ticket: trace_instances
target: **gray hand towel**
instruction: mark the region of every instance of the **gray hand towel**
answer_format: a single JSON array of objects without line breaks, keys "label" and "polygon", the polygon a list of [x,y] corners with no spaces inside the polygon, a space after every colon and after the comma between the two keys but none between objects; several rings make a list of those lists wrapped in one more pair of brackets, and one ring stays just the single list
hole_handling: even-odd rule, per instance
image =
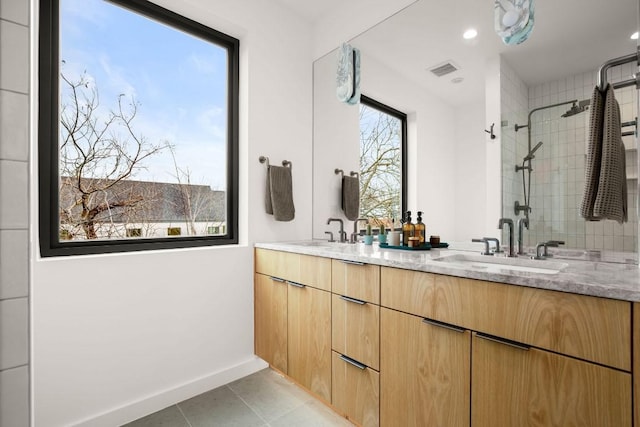
[{"label": "gray hand towel", "polygon": [[292,194],[292,176],[290,167],[278,166],[273,166],[269,165],[267,171],[267,185],[265,201],[266,212],[274,215],[274,219],[278,221],[290,221],[294,219],[295,215],[295,209]]},{"label": "gray hand towel", "polygon": [[585,187],[580,212],[581,216],[587,220],[598,220],[594,216],[593,210],[598,189],[602,151],[603,120],[604,114],[604,96],[597,86],[592,93],[590,105],[590,128],[585,166]]},{"label": "gray hand towel", "polygon": [[348,220],[355,221],[359,216],[359,198],[360,200],[359,178],[352,176],[344,176],[342,180],[342,208]]},{"label": "gray hand towel", "polygon": [[594,205],[594,216],[603,219],[610,219],[622,223],[627,221],[627,199],[626,176],[626,155],[621,134],[621,120],[619,104],[616,100],[613,88],[609,87],[606,94],[604,113],[602,149],[601,167],[597,194]]},{"label": "gray hand towel", "polygon": [[615,99],[614,89],[608,85],[603,95],[596,86],[591,99],[590,132],[585,170],[585,188],[580,213],[587,220],[596,221],[608,219],[615,220],[621,223],[627,220],[626,152],[621,137],[621,125],[619,105]]}]

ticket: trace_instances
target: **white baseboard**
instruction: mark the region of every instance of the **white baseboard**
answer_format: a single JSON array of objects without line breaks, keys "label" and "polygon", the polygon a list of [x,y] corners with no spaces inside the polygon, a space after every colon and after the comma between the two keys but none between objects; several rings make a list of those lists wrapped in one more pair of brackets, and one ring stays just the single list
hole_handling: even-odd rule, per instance
[{"label": "white baseboard", "polygon": [[218,387],[224,385],[268,367],[267,363],[256,356],[238,364],[195,380],[130,403],[79,422],[73,425],[79,427],[108,427],[119,426],[158,411],[172,405]]}]

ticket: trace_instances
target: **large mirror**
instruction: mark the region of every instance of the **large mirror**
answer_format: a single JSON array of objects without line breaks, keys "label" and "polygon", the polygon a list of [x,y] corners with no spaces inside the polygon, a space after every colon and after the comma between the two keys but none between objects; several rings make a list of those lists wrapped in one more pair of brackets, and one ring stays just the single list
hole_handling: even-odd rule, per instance
[{"label": "large mirror", "polygon": [[[530,228],[523,233],[525,246],[548,240],[564,241],[567,248],[637,252],[638,230],[637,195],[638,156],[634,122],[637,116],[637,90],[632,86],[616,89],[625,134],[623,139],[627,152],[628,223],[620,224],[614,221],[585,222],[579,210],[584,184],[586,143],[589,130],[589,101],[600,66],[611,59],[636,52],[638,42],[630,37],[638,28],[638,1],[535,0],[535,26],[528,40],[518,45],[506,46],[494,32],[494,1],[461,0],[453,3],[433,0],[420,0],[348,42],[362,51],[361,89],[366,96],[408,114],[407,205],[411,211],[423,210],[428,234],[439,234],[444,240],[467,241],[475,237],[502,236],[496,225],[501,216],[517,220],[528,214]],[[314,101],[313,238],[325,238],[324,232],[334,229],[326,224],[328,217],[342,217],[350,225],[341,211],[340,180],[334,174],[334,169],[359,170],[359,106],[339,103],[335,91],[337,54],[335,50],[314,62]],[[612,67],[606,75],[611,83],[630,79],[639,67],[635,62]],[[470,28],[477,29],[477,38],[463,39],[463,33]],[[451,72],[438,76],[432,70],[440,67]]]}]

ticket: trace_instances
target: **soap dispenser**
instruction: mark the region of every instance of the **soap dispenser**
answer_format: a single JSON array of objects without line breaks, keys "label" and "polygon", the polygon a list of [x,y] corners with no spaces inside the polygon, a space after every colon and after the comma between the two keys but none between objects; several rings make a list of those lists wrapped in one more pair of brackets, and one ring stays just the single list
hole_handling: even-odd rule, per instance
[{"label": "soap dispenser", "polygon": [[415,225],[415,237],[419,237],[419,245],[422,246],[425,242],[425,233],[426,229],[425,225],[422,221],[422,211],[418,211],[417,216],[417,221]]},{"label": "soap dispenser", "polygon": [[402,228],[403,230],[403,243],[402,241],[403,246],[408,246],[409,244],[409,238],[414,236],[415,230],[415,226],[411,221],[411,211],[407,211],[406,214],[406,218]]}]

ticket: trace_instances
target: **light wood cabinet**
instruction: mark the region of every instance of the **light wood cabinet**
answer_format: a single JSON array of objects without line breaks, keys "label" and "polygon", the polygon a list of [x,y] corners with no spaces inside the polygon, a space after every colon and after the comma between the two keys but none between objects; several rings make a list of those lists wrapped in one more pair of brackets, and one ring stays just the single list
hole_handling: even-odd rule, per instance
[{"label": "light wood cabinet", "polygon": [[379,425],[379,373],[372,369],[358,363],[338,353],[333,352],[332,363],[332,405],[337,412],[354,422],[364,427],[375,427]]},{"label": "light wood cabinet", "polygon": [[470,356],[471,336],[469,331],[449,329],[443,325],[436,325],[424,322],[422,318],[381,307],[381,311],[380,420],[382,426],[441,426],[445,427],[468,426],[470,417]]},{"label": "light wood cabinet", "polygon": [[[255,303],[255,352],[272,366],[284,373],[319,397],[329,402],[331,397],[331,295],[329,291],[331,287],[331,259],[275,251],[256,249],[255,254],[256,273],[254,281]],[[303,280],[316,286],[307,285]]]},{"label": "light wood cabinet", "polygon": [[631,371],[631,303],[603,298],[511,285],[383,267],[381,271],[381,301],[384,306],[516,341],[624,370]]},{"label": "light wood cabinet", "polygon": [[254,306],[255,312],[255,351],[257,355],[282,372],[287,373],[288,348],[287,339],[287,290],[288,286],[285,281],[260,274],[255,274],[254,284],[255,294],[255,302]]},{"label": "light wood cabinet", "polygon": [[379,370],[379,353],[380,335],[379,326],[380,306],[340,295],[333,294],[332,299],[332,348],[339,353],[346,355],[358,361],[375,370]]},{"label": "light wood cabinet", "polygon": [[472,423],[474,427],[515,426],[534,426],[618,427],[631,426],[631,374],[534,348],[520,348],[489,340],[474,334],[472,348]]},{"label": "light wood cabinet", "polygon": [[640,427],[640,350],[640,325],[640,304],[569,293],[441,275],[256,248],[255,277],[255,353],[320,398],[331,403],[335,410],[361,426],[607,426]]},{"label": "light wood cabinet", "polygon": [[633,305],[633,347],[635,350],[633,354],[633,390],[634,400],[633,404],[634,408],[634,421],[635,427],[640,427],[640,303],[636,302]]},{"label": "light wood cabinet", "polygon": [[297,382],[327,402],[331,401],[331,298],[328,292],[309,287],[303,287],[289,283],[288,292],[288,375]]}]

